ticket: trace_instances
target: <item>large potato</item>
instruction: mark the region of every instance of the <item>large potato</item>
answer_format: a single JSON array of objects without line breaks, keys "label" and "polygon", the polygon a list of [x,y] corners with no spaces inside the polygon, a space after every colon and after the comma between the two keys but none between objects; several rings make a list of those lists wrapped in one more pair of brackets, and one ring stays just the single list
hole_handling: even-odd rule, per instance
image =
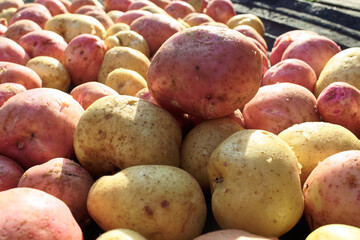
[{"label": "large potato", "polygon": [[102,229],[106,231],[111,229],[120,228],[128,228],[138,232],[150,240],[191,240],[201,234],[206,220],[206,205],[204,196],[198,183],[189,173],[177,167],[160,165],[140,165],[127,168],[112,176],[104,176],[97,180],[90,190],[87,203],[89,213]]},{"label": "large potato", "polygon": [[360,90],[360,47],[355,47],[353,48],[349,48],[342,51],[338,53],[331,58],[330,59],[325,66],[316,83],[315,92],[314,91],[315,96],[319,96],[323,89],[329,85],[334,82],[345,82],[355,86]]},{"label": "large potato", "polygon": [[5,155],[15,160],[25,169],[45,162],[56,157],[72,157],[74,153],[73,142],[75,129],[80,118],[84,110],[70,95],[59,90],[47,88],[36,88],[19,93],[7,100],[4,105],[0,108],[0,127],[3,131],[0,131],[0,155]]},{"label": "large potato", "polygon": [[31,69],[22,65],[14,63],[0,61],[0,83],[17,83],[22,85],[27,89],[38,88],[42,87],[42,81],[38,74]]},{"label": "large potato", "polygon": [[25,238],[29,239],[74,240],[83,240],[82,231],[72,215],[70,210],[64,202],[53,196],[45,192],[36,189],[19,187],[0,192],[0,217],[1,239],[22,240]]},{"label": "large potato", "polygon": [[24,172],[24,171],[20,165],[13,160],[5,156],[0,155],[0,192],[3,191],[13,188],[17,187],[19,181]]},{"label": "large potato", "polygon": [[360,143],[358,138],[349,130],[339,125],[323,122],[307,122],[298,124],[288,128],[277,135],[286,142],[292,149],[294,151],[297,158],[302,167],[300,176],[302,184],[304,183],[311,172],[318,164],[320,162],[326,158],[336,153],[347,150],[360,150]]},{"label": "large potato", "polygon": [[208,172],[210,184],[212,191],[212,211],[216,221],[222,229],[241,229],[257,235],[278,237],[284,234],[294,227],[300,219],[303,213],[304,202],[300,182],[298,162],[294,153],[288,145],[278,137],[270,132],[259,130],[243,130],[235,133],[224,140],[212,153],[208,165]]},{"label": "large potato", "polygon": [[123,95],[111,96],[104,97],[96,101],[85,111],[80,120],[75,131],[74,144],[76,155],[82,166],[86,169],[94,176],[99,176],[111,173],[130,166],[145,164],[162,164],[175,166],[179,166],[180,160],[180,146],[182,137],[179,125],[173,116],[163,109],[153,104],[141,99],[135,97]]},{"label": "large potato", "polygon": [[49,30],[55,32],[64,37],[65,41],[69,42],[75,37],[81,34],[86,33],[98,36],[102,39],[105,39],[106,35],[106,31],[103,25],[95,18],[90,16],[79,14],[71,14],[60,14],[56,16],[47,21],[44,27],[45,30]]},{"label": "large potato", "polygon": [[181,112],[206,119],[223,117],[243,107],[257,92],[261,84],[262,68],[262,59],[259,48],[243,35],[235,30],[217,27],[200,26],[189,28],[174,35],[164,43],[152,59],[147,76],[148,87],[155,100],[162,106],[171,112]]},{"label": "large potato", "polygon": [[16,42],[10,39],[3,36],[0,36],[0,61],[9,62],[18,64],[25,65],[30,58],[29,56],[23,48]]},{"label": "large potato", "polygon": [[23,92],[27,90],[23,85],[16,83],[0,83],[0,107],[11,97],[17,94],[18,93]]}]

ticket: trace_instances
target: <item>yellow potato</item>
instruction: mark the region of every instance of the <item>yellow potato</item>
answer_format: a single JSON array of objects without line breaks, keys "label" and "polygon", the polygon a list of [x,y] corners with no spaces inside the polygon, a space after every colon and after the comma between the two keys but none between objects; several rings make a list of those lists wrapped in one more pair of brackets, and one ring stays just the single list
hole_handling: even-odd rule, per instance
[{"label": "yellow potato", "polygon": [[66,92],[68,91],[71,83],[71,78],[63,64],[61,62],[54,58],[46,56],[39,56],[31,59],[27,62],[26,66],[34,71],[38,74],[42,81],[42,87],[53,88]]},{"label": "yellow potato", "polygon": [[261,19],[255,15],[253,14],[237,14],[228,20],[227,24],[229,28],[233,29],[234,28],[237,26],[242,25],[247,25],[252,27],[263,37],[264,37],[265,29],[264,25]]},{"label": "yellow potato", "polygon": [[96,35],[102,39],[105,39],[106,35],[106,31],[103,25],[96,18],[89,16],[81,14],[73,14],[68,13],[64,14],[60,14],[55,16],[46,22],[44,29],[52,31],[57,33],[63,37],[67,41],[65,42],[70,42],[73,38],[79,35],[84,33]]},{"label": "yellow potato", "polygon": [[140,234],[139,233],[129,229],[121,229],[119,228],[117,229],[110,230],[106,232],[99,236],[96,240],[145,240],[147,239]]},{"label": "yellow potato", "polygon": [[294,151],[297,158],[302,167],[300,175],[302,186],[311,172],[317,165],[321,161],[330,156],[336,153],[347,150],[360,150],[360,141],[351,131],[339,125],[325,122],[306,122],[295,125],[282,131],[282,132],[277,135],[286,142],[292,149]]},{"label": "yellow potato", "polygon": [[327,224],[329,225],[325,225],[318,228],[312,232],[307,236],[306,240],[351,240],[360,239],[360,228],[355,227],[353,226],[342,224]]},{"label": "yellow potato", "polygon": [[324,89],[329,85],[334,82],[345,82],[350,84],[354,86],[360,90],[360,47],[354,47],[343,50],[332,57],[327,63],[321,72],[317,81],[314,94],[317,98]]},{"label": "yellow potato", "polygon": [[94,176],[100,176],[118,171],[118,169],[123,169],[131,166],[145,164],[162,164],[166,165],[179,166],[180,160],[180,147],[182,136],[179,125],[175,118],[167,111],[151,103],[136,97],[121,95],[116,96],[112,95],[101,98],[96,101],[88,107],[80,119],[75,132],[74,141],[74,148],[77,157],[82,166]]},{"label": "yellow potato", "polygon": [[128,228],[138,232],[150,240],[191,240],[200,235],[203,229],[206,219],[206,205],[204,196],[198,183],[189,173],[177,167],[161,165],[140,165],[127,168],[111,176],[103,176],[95,182],[90,190],[88,197],[87,205],[89,212],[92,217],[104,231],[117,228]]},{"label": "yellow potato", "polygon": [[11,7],[13,8],[8,8],[3,10],[3,11],[0,12],[0,19],[4,18],[7,22],[8,25],[10,21],[14,14],[17,10],[17,8],[15,8]]},{"label": "yellow potato", "polygon": [[237,132],[225,139],[212,153],[208,165],[208,172],[212,193],[212,211],[217,222],[222,229],[240,229],[258,235],[268,237],[279,237],[294,227],[300,219],[303,213],[304,203],[299,175],[298,162],[294,153],[288,145],[276,135],[266,131],[245,129]]},{"label": "yellow potato", "polygon": [[117,91],[118,93],[122,95],[126,95],[135,96],[137,92],[141,90],[142,89],[147,87],[147,83],[145,79],[138,73],[132,70],[122,68],[118,68],[109,73],[108,77],[106,78],[105,85],[106,85]]},{"label": "yellow potato", "polygon": [[117,46],[119,47],[113,47],[112,49],[108,50],[104,57],[102,64],[99,71],[98,77],[98,81],[104,84],[109,73],[118,68],[123,68],[132,70],[138,72],[146,80],[146,75],[150,64],[150,60],[141,52],[137,50],[127,47]]},{"label": "yellow potato", "polygon": [[148,57],[150,57],[150,50],[147,42],[143,36],[136,32],[131,30],[125,30],[117,33],[113,35],[108,37],[105,39],[105,43],[108,49],[110,49],[116,46],[121,46],[128,47],[132,48],[141,52]]},{"label": "yellow potato", "polygon": [[114,25],[107,29],[107,37],[109,37],[116,34],[117,33],[121,31],[130,30],[130,26],[124,23],[115,23]]}]

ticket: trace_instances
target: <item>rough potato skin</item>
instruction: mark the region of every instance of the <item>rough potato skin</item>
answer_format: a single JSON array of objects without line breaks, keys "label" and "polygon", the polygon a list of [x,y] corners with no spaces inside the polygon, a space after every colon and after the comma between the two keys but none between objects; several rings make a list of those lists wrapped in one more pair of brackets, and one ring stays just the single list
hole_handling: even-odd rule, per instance
[{"label": "rough potato skin", "polygon": [[75,220],[66,204],[57,198],[45,192],[36,189],[20,187],[0,192],[0,216],[1,214],[0,225],[1,232],[0,239],[5,240],[10,239],[14,240],[33,239],[70,240],[83,240],[82,232]]},{"label": "rough potato skin", "polygon": [[27,89],[39,88],[42,87],[42,81],[40,77],[33,70],[29,68],[19,64],[2,61],[0,61],[0,83],[17,83],[22,85]]},{"label": "rough potato skin", "polygon": [[163,107],[171,112],[182,112],[205,119],[217,118],[225,116],[244,106],[255,94],[260,87],[262,72],[262,57],[258,48],[242,34],[234,30],[216,27],[202,26],[200,27],[192,27],[174,35],[164,43],[152,60],[147,75],[148,87],[155,100]]},{"label": "rough potato skin", "polygon": [[15,160],[25,169],[37,164],[43,163],[55,157],[72,157],[74,153],[73,144],[73,139],[76,126],[84,110],[70,95],[59,90],[47,88],[38,88],[25,91],[17,94],[9,99],[0,109],[0,127],[3,131],[0,131],[0,154],[7,156]]},{"label": "rough potato skin", "polygon": [[181,130],[175,118],[169,113],[163,109],[153,104],[139,98],[125,95],[111,96],[104,97],[94,102],[84,113],[81,118],[75,131],[74,144],[75,152],[78,159],[82,166],[90,172],[95,178],[106,174],[110,174],[126,167],[143,164],[162,164],[175,166],[179,166],[180,158]]},{"label": "rough potato skin", "polygon": [[[24,171],[20,165],[13,160],[5,156],[0,156],[0,192],[3,191],[13,188],[17,187],[19,181],[24,172]],[[1,240],[1,235],[0,238]]]}]

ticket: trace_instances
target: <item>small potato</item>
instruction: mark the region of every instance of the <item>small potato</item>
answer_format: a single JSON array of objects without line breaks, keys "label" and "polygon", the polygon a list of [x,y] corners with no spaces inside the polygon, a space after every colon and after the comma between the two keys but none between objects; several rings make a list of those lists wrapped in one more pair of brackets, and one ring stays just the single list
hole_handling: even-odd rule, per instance
[{"label": "small potato", "polygon": [[148,69],[150,65],[150,61],[148,57],[141,52],[132,48],[119,46],[120,47],[114,47],[106,52],[100,68],[98,77],[98,81],[104,84],[109,73],[118,68],[123,68],[132,70],[138,72],[145,80]]},{"label": "small potato", "polygon": [[309,175],[319,162],[332,155],[347,150],[360,150],[360,141],[351,131],[339,125],[325,122],[307,122],[298,124],[288,128],[277,135],[286,142],[292,149],[302,167],[300,176],[302,185],[303,185]]},{"label": "small potato", "polygon": [[0,155],[0,192],[3,191],[13,188],[17,187],[19,181],[24,172],[24,171],[20,165],[15,161],[5,156]]},{"label": "small potato", "polygon": [[39,56],[33,58],[29,60],[26,66],[34,71],[38,74],[42,81],[42,87],[58,89],[64,92],[66,92],[70,89],[71,79],[65,67],[61,62],[54,58],[45,56]]},{"label": "small potato", "polygon": [[112,173],[130,166],[145,164],[157,164],[179,166],[180,160],[180,146],[182,138],[180,128],[177,122],[173,116],[165,110],[153,104],[141,99],[135,97],[123,95],[104,97],[94,102],[83,114],[77,126],[74,140],[74,144],[76,155],[81,165],[91,173],[95,178],[103,175]]},{"label": "small potato", "polygon": [[17,10],[17,8],[12,8],[14,7],[6,9],[5,9],[2,11],[0,11],[0,19],[2,19],[6,21],[6,25],[4,22],[5,25],[9,26],[9,24],[11,20],[11,19]]},{"label": "small potato", "polygon": [[83,168],[72,160],[65,158],[54,158],[45,163],[31,167],[23,174],[18,183],[18,187],[26,187],[38,189],[48,193],[62,200],[70,209],[75,219],[80,226],[84,227],[89,224],[91,219],[86,207],[86,204],[88,193],[94,181],[91,175]]},{"label": "small potato", "polygon": [[117,33],[121,31],[130,30],[130,26],[124,23],[115,23],[113,26],[108,29],[107,30],[107,37],[109,37],[116,34]]},{"label": "small potato", "polygon": [[238,14],[230,18],[227,23],[228,27],[233,29],[234,28],[237,26],[242,25],[248,25],[252,27],[263,37],[264,37],[265,29],[264,25],[261,19],[255,15],[253,14],[247,13],[249,14]]},{"label": "small potato", "polygon": [[0,36],[0,61],[9,62],[18,64],[23,65],[25,65],[30,58],[29,56],[23,48],[16,42],[3,36]]},{"label": "small potato", "polygon": [[138,73],[135,71],[127,69],[122,68],[118,68],[109,73],[105,81],[105,85],[109,86],[117,92],[122,95],[126,95],[135,96],[138,91],[146,87],[147,87],[147,83],[145,79]]},{"label": "small potato", "polygon": [[116,46],[121,46],[128,47],[132,48],[141,52],[148,57],[150,57],[150,49],[148,44],[144,37],[136,32],[131,30],[125,30],[117,33],[105,39],[105,43],[107,47],[107,49],[110,49]]},{"label": "small potato", "polygon": [[218,230],[206,233],[194,239],[195,240],[276,240],[279,238],[270,238],[252,234],[248,232],[242,230],[236,229],[228,229],[224,230]]},{"label": "small potato", "polygon": [[20,20],[14,23],[10,26],[8,28],[4,35],[6,37],[15,41],[16,42],[24,35],[28,33],[33,31],[37,31],[42,30],[40,26],[34,22],[30,20],[26,19],[22,19],[24,20]]},{"label": "small potato", "polygon": [[184,18],[187,15],[191,13],[194,13],[195,11],[194,7],[190,4],[184,1],[176,0],[175,1],[171,1],[168,5],[165,6],[164,10],[171,16],[176,19],[180,18]]},{"label": "small potato", "polygon": [[44,29],[45,23],[52,18],[52,16],[50,12],[47,8],[40,4],[39,5],[44,7],[42,8],[35,6],[24,7],[21,9],[19,9],[15,12],[10,21],[9,24],[10,25],[14,23],[19,20],[26,19],[33,21],[39,25],[42,29]]},{"label": "small potato", "polygon": [[116,23],[122,23],[126,24],[130,26],[131,23],[135,20],[143,16],[147,16],[152,15],[152,13],[148,11],[137,9],[139,10],[129,10],[127,11],[122,15],[115,20]]},{"label": "small potato", "polygon": [[125,240],[129,239],[134,240],[146,240],[146,238],[144,237],[139,233],[129,229],[124,229],[118,228],[116,229],[110,230],[100,235],[96,240]]},{"label": "small potato", "polygon": [[95,35],[104,40],[106,36],[106,31],[103,25],[95,18],[90,16],[79,14],[60,14],[55,16],[46,22],[44,29],[47,30],[53,31],[59,34],[64,38],[66,42],[69,42],[78,35],[86,33],[90,34]]},{"label": "small potato", "polygon": [[27,90],[23,85],[15,83],[0,83],[0,107],[11,97],[17,94],[18,93],[23,92]]},{"label": "small potato", "polygon": [[38,74],[31,69],[22,65],[8,62],[4,62],[0,61],[0,83],[17,83],[22,85],[27,89],[38,88],[42,87],[42,81]]},{"label": "small potato", "polygon": [[267,44],[263,37],[252,27],[248,25],[239,25],[233,28],[233,29],[242,33],[246,36],[254,39],[258,41],[263,47],[265,51],[265,53],[267,52],[268,48]]},{"label": "small potato", "polygon": [[115,21],[118,17],[119,17],[124,14],[124,12],[117,10],[112,10],[108,12],[107,11],[108,16],[113,20],[114,23]]},{"label": "small potato", "polygon": [[226,24],[230,19],[236,15],[236,13],[232,1],[228,0],[210,0],[207,5],[204,11],[204,13],[208,15],[212,18],[217,22],[220,22]]},{"label": "small potato", "polygon": [[187,133],[182,143],[180,154],[181,158],[180,163],[180,167],[190,173],[199,183],[204,193],[210,193],[210,185],[208,177],[207,167],[211,154],[220,143],[232,134],[243,129],[238,123],[231,119],[227,118],[218,118],[220,119],[209,120],[201,122]]},{"label": "small potato", "polygon": [[196,13],[191,13],[184,17],[183,19],[190,27],[197,26],[204,23],[209,22],[215,22],[211,17],[203,13],[202,13],[194,12]]},{"label": "small potato", "polygon": [[83,235],[81,229],[74,218],[70,210],[64,202],[57,198],[41,190],[30,188],[17,187],[15,188],[0,192],[0,217],[1,238],[5,239],[20,240],[25,238],[25,236],[33,239],[72,240],[83,240]]},{"label": "small potato", "polygon": [[84,109],[85,110],[94,102],[99,99],[106,96],[115,95],[119,95],[116,91],[109,87],[101,83],[97,82],[87,82],[77,86],[71,90],[70,94]]}]

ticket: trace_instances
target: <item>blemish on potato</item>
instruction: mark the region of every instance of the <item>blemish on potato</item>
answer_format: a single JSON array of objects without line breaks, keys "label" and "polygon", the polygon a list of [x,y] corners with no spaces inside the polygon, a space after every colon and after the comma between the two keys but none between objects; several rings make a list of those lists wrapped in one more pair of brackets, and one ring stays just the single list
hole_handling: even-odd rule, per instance
[{"label": "blemish on potato", "polygon": [[223,182],[223,178],[221,177],[220,178],[216,178],[212,181],[217,184],[218,184]]},{"label": "blemish on potato", "polygon": [[24,147],[24,143],[21,141],[20,140],[17,144],[17,146],[20,150],[21,149]]},{"label": "blemish on potato", "polygon": [[161,207],[166,208],[170,207],[169,206],[169,201],[165,200],[164,199],[161,203]]},{"label": "blemish on potato", "polygon": [[150,207],[146,205],[144,208],[144,212],[145,211],[147,215],[151,215],[152,216],[153,215],[153,211]]}]

